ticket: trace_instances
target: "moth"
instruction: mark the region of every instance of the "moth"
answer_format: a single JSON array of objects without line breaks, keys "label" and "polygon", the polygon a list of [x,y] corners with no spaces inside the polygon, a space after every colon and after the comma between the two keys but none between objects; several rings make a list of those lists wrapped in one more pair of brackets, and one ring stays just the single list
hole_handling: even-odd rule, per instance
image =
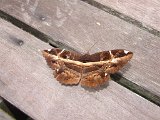
[{"label": "moth", "polygon": [[43,50],[42,53],[46,61],[50,68],[54,70],[54,76],[61,84],[68,85],[73,85],[80,84],[83,86],[89,87],[93,87],[94,88],[102,85],[109,80],[111,74],[115,73],[119,70],[132,58],[133,54],[132,52],[126,50],[120,49],[99,52],[89,55],[91,54],[82,54],[65,50],[66,49],[52,48],[54,49]]}]

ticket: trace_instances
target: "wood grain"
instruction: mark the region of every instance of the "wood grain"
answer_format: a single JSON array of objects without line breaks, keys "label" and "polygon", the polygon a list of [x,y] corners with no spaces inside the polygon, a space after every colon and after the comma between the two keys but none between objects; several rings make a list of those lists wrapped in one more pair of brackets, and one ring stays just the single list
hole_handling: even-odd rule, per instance
[{"label": "wood grain", "polygon": [[[160,108],[125,88],[119,85],[113,81],[110,81],[108,86],[105,87],[98,90],[85,89],[80,86],[64,86],[58,83],[53,77],[52,72],[48,67],[40,51],[46,48],[51,48],[47,44],[42,42],[36,38],[7,22],[1,19],[0,20],[0,58],[1,56],[0,63],[0,96],[1,96],[35,119],[42,120],[52,120],[50,119],[59,120],[82,120],[86,120],[90,119],[95,120],[99,119],[102,120],[106,119],[111,120],[115,119],[118,120],[119,118],[125,120],[131,119],[132,120],[139,120],[143,119],[148,120],[160,120]],[[23,41],[23,44],[19,44],[18,40],[19,41]]]},{"label": "wood grain", "polygon": [[77,50],[85,54],[91,46],[96,43],[95,47],[89,52],[92,53],[99,51],[121,48],[124,49],[128,49],[134,53],[133,59],[131,60],[130,64],[120,71],[124,77],[141,86],[158,95],[160,95],[160,80],[159,82],[160,73],[159,69],[160,63],[160,47],[160,38],[153,35],[136,27],[135,26],[125,22],[122,20],[83,2],[75,0],[71,1],[56,1],[48,0],[44,1],[40,0],[36,1],[37,0],[30,1],[28,2],[23,0],[23,1],[12,0],[12,4],[10,4],[10,0],[6,0],[0,3],[1,6],[0,9],[10,14],[39,30],[50,36],[54,39],[73,47]]},{"label": "wood grain", "polygon": [[145,26],[147,25],[152,27],[160,31],[160,20],[159,22],[160,16],[160,1],[156,0],[147,1],[145,0],[94,0],[102,4],[117,10],[118,11],[135,19],[141,22]]}]

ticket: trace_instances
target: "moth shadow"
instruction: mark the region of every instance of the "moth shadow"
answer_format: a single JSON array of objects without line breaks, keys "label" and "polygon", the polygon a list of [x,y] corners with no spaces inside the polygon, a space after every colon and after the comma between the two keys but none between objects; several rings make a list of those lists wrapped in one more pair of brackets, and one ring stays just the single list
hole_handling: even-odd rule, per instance
[{"label": "moth shadow", "polygon": [[78,84],[72,84],[74,85],[66,84],[62,84],[63,86],[70,87],[78,86]]},{"label": "moth shadow", "polygon": [[118,72],[114,74],[111,74],[110,76],[112,80],[119,83],[124,77],[123,74],[125,74],[128,70],[129,72],[129,70],[131,66],[131,64],[129,63]]},{"label": "moth shadow", "polygon": [[81,87],[90,92],[98,92],[102,90],[107,88],[109,85],[109,81],[104,84],[95,88],[88,87],[82,86]]}]

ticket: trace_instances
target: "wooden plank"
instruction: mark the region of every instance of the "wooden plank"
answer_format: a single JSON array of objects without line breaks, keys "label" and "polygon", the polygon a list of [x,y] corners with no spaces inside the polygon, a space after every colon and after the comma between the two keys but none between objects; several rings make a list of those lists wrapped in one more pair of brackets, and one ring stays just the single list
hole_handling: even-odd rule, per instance
[{"label": "wooden plank", "polygon": [[143,119],[148,120],[160,120],[160,108],[154,104],[148,101],[125,88],[121,86],[113,81],[109,81],[109,85],[102,87],[98,90],[89,89],[85,89],[80,86],[65,86],[58,83],[53,77],[52,72],[48,67],[44,59],[41,54],[40,50],[50,48],[50,46],[31,35],[27,33],[7,22],[1,19],[0,20],[0,58],[1,56],[0,63],[0,95],[4,98],[35,119],[42,120],[82,120],[86,120],[90,119],[95,120],[99,119],[101,120],[106,119],[111,120],[120,118],[124,120],[139,120]]},{"label": "wooden plank", "polygon": [[144,26],[148,26],[147,25],[152,27],[160,31],[160,20],[159,22],[160,16],[160,1],[154,0],[149,1],[143,0],[95,0],[95,1],[100,3],[104,5],[114,9],[122,13],[131,17],[136,20],[140,21]]},{"label": "wooden plank", "polygon": [[0,109],[0,120],[15,120],[12,118],[6,113]]},{"label": "wooden plank", "polygon": [[22,1],[12,0],[12,5],[10,0],[6,0],[1,3],[0,9],[12,15],[55,39],[66,44],[70,46],[74,46],[75,49],[81,52],[86,53],[87,51],[94,43],[98,41],[94,48],[89,52],[91,53],[103,50],[107,50],[120,48],[124,48],[133,51],[134,56],[130,64],[120,71],[124,77],[137,84],[160,96],[160,80],[159,82],[160,73],[159,69],[160,63],[160,47],[160,38],[140,29],[135,26],[125,22],[122,20],[96,8],[85,3],[81,1],[54,1],[50,0],[44,1],[40,0],[36,1]]}]

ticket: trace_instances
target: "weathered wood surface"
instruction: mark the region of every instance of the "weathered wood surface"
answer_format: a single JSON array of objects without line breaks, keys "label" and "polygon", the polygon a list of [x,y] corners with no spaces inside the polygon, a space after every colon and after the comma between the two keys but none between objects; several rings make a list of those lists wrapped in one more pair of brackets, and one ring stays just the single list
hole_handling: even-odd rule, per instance
[{"label": "weathered wood surface", "polygon": [[5,21],[0,19],[0,58],[0,95],[4,98],[35,119],[40,120],[83,120],[95,120],[99,119],[102,120],[106,119],[111,120],[116,120],[120,119],[127,120],[139,120],[143,119],[148,120],[160,120],[160,108],[154,104],[139,96],[125,88],[121,86],[113,81],[110,81],[108,86],[98,91],[94,90],[85,89],[80,86],[64,86],[58,83],[53,77],[52,72],[48,67],[40,51],[46,48],[50,48],[50,46],[20,29]]},{"label": "weathered wood surface", "polygon": [[144,26],[147,25],[151,26],[156,29],[160,31],[160,20],[159,22],[160,16],[160,1],[158,0],[94,0],[102,4],[117,10],[118,11],[135,19],[143,23]]},{"label": "weathered wood surface", "polygon": [[[134,55],[131,61],[130,66],[129,65],[121,71],[124,77],[147,89],[156,94],[160,96],[160,71],[158,66],[160,66],[160,38],[153,35],[136,27],[135,26],[125,22],[124,21],[105,12],[89,5],[81,1],[75,0],[71,1],[67,1],[61,0],[62,1],[44,0],[37,0],[29,1],[24,0],[20,1],[16,0],[6,0],[1,2],[0,3],[0,9],[34,27],[41,31],[50,36],[54,39],[73,47],[73,45],[75,49],[85,53],[94,43],[98,41],[94,48],[90,51],[91,53],[103,50],[107,50],[119,48],[124,48],[133,51]],[[128,69],[126,68],[131,67]]]},{"label": "weathered wood surface", "polygon": [[12,118],[6,113],[0,109],[0,120],[15,120]]}]

